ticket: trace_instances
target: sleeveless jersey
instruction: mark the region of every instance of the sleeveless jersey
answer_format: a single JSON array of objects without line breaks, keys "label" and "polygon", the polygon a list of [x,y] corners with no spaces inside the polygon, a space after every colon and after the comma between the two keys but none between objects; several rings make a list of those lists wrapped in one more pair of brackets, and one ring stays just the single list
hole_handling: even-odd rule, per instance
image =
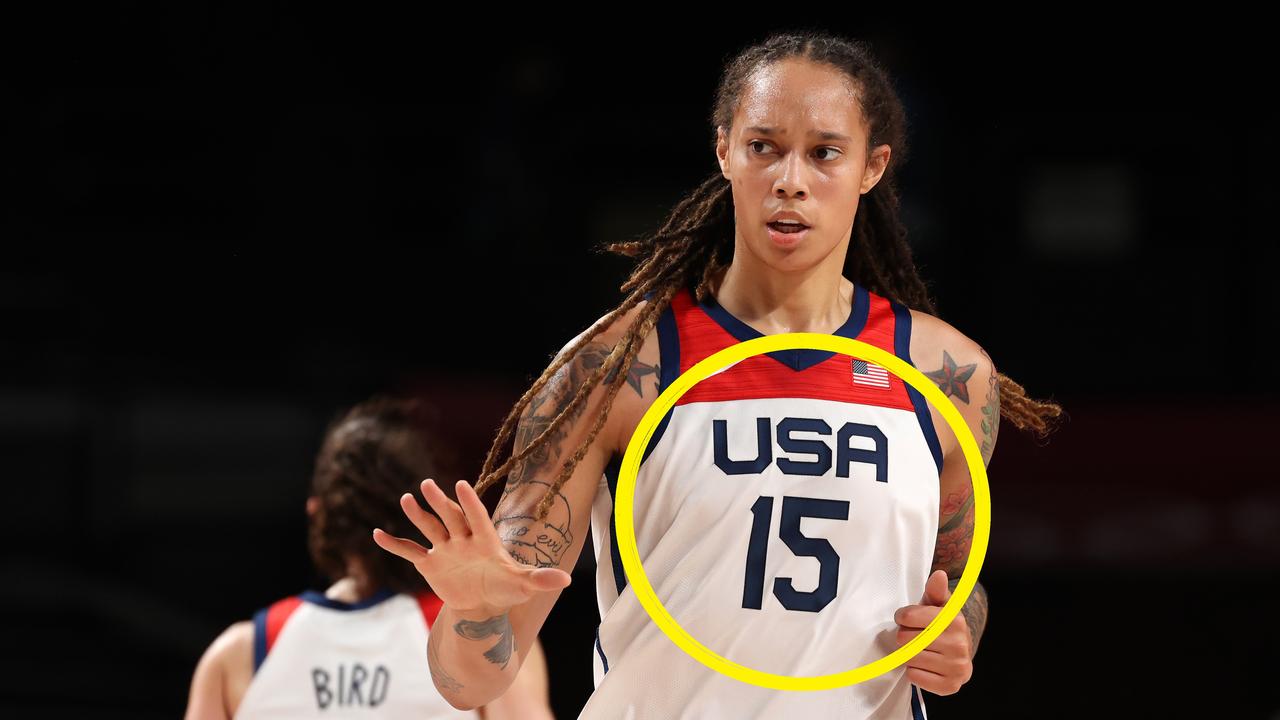
[{"label": "sleeveless jersey", "polygon": [[236,720],[263,718],[412,718],[419,720],[478,718],[478,713],[457,711],[441,696],[432,681],[426,655],[428,631],[443,603],[429,591],[413,595],[383,591],[355,605],[327,598],[319,592],[309,591],[281,600],[254,614],[254,676],[235,714]]},{"label": "sleeveless jersey", "polygon": [[[931,567],[938,525],[941,449],[924,396],[881,366],[841,354],[812,350],[785,350],[747,358],[703,380],[681,397],[659,424],[643,455],[634,496],[635,536],[646,576],[670,615],[699,642],[732,662],[775,674],[811,676],[843,672],[882,658],[896,649],[894,612],[902,606],[920,602]],[[820,691],[780,691],[747,684],[711,670],[679,649],[650,619],[627,582],[618,551],[613,507],[622,455],[615,453],[604,473],[592,512],[600,621],[594,643],[595,689],[579,718],[895,718],[925,718],[922,692],[907,679],[905,666],[852,686]],[[729,313],[712,298],[699,304],[686,288],[677,294],[658,322],[660,391],[698,362],[721,349],[763,335]],[[909,362],[911,312],[902,305],[856,286],[850,317],[834,334],[863,341]]]}]

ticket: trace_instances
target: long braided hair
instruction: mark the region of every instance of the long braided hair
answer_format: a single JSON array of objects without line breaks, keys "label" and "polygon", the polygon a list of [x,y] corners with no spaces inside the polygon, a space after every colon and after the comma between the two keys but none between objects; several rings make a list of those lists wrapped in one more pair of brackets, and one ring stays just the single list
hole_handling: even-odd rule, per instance
[{"label": "long braided hair", "polygon": [[[735,233],[731,186],[718,169],[678,203],[655,234],[642,240],[605,242],[599,249],[637,259],[635,269],[619,289],[628,297],[560,354],[515,404],[494,439],[475,488],[481,493],[556,435],[560,427],[576,414],[602,380],[607,383],[603,405],[585,439],[569,458],[538,504],[537,518],[544,518],[554,498],[603,427],[613,401],[643,343],[674,295],[688,287],[700,303],[712,292],[713,281],[727,268],[733,257]],[[913,309],[936,315],[935,307],[916,268],[901,219],[893,169],[907,158],[905,110],[886,72],[872,55],[869,44],[815,31],[779,33],[738,53],[724,68],[711,115],[712,128],[723,127],[728,133],[745,87],[756,71],[780,61],[797,57],[841,70],[860,90],[861,111],[870,129],[867,151],[883,143],[893,148],[890,163],[877,184],[861,198],[856,214],[842,274],[856,284]],[[550,424],[499,467],[494,467],[522,412],[563,366],[600,333],[647,298],[648,302],[635,316],[623,337],[597,366]],[[997,372],[1001,415],[1018,427],[1044,437],[1051,429],[1049,421],[1063,413],[1059,405],[1029,398],[1021,384]]]}]

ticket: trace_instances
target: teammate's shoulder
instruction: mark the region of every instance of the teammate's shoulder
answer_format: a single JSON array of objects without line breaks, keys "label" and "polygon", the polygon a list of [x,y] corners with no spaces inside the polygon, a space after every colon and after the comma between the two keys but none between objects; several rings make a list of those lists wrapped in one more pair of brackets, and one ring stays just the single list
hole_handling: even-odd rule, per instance
[{"label": "teammate's shoulder", "polygon": [[220,659],[229,658],[237,659],[251,658],[255,632],[254,623],[249,620],[235,622],[228,627],[213,641],[206,653]]},{"label": "teammate's shoulder", "polygon": [[233,679],[242,674],[251,674],[253,665],[253,646],[255,635],[254,623],[250,621],[240,621],[232,624],[216,637],[204,652],[197,666],[197,675],[216,678],[225,683],[229,679]]},{"label": "teammate's shoulder", "polygon": [[913,364],[924,369],[946,366],[948,356],[955,363],[962,365],[976,364],[985,375],[994,365],[987,351],[977,342],[948,322],[927,312],[910,309],[912,327],[910,353]]}]

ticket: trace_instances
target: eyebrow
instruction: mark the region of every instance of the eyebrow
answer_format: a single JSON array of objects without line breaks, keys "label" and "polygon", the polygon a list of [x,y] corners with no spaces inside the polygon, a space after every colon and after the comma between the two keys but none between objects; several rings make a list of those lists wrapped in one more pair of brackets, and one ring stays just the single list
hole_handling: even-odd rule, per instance
[{"label": "eyebrow", "polygon": [[[809,135],[816,135],[822,140],[835,140],[839,141],[850,142],[851,138],[845,135],[831,131],[811,131]],[[776,132],[776,128],[765,126],[753,126],[746,128],[747,132],[761,134],[767,136],[773,136]]]}]

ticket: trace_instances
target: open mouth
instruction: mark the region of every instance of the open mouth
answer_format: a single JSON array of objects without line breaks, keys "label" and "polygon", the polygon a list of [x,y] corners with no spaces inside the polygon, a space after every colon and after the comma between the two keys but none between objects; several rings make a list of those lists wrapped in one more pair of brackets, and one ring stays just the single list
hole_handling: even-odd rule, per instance
[{"label": "open mouth", "polygon": [[786,234],[792,234],[801,232],[808,229],[808,226],[802,224],[785,222],[773,222],[767,223],[768,227],[778,232]]},{"label": "open mouth", "polygon": [[807,235],[810,228],[803,224],[781,223],[772,222],[766,224],[769,236],[775,247],[786,249],[791,249],[797,247]]}]

